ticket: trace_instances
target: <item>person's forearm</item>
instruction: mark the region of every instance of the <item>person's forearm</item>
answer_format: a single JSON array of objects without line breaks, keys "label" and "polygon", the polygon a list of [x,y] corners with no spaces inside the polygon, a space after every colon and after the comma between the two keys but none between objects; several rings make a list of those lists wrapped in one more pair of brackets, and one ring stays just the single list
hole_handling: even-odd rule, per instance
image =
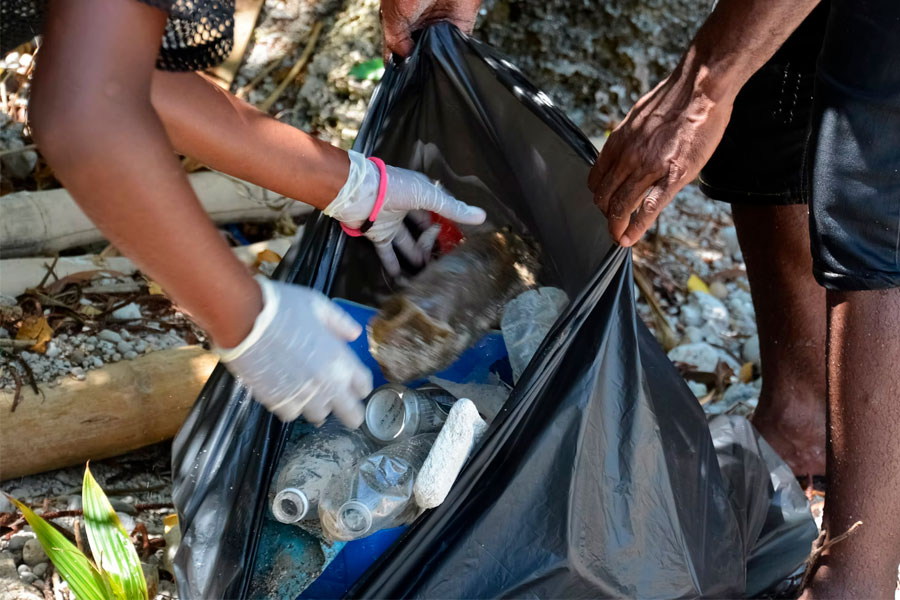
[{"label": "person's forearm", "polygon": [[695,36],[673,76],[689,80],[697,90],[715,101],[731,101],[744,84],[777,50],[813,9],[820,0],[720,0],[712,13]]},{"label": "person's forearm", "polygon": [[195,73],[175,73],[158,71],[153,76],[151,96],[152,102],[176,150],[197,160],[210,167],[321,209],[334,199],[347,179],[349,164],[346,152],[266,115]]}]

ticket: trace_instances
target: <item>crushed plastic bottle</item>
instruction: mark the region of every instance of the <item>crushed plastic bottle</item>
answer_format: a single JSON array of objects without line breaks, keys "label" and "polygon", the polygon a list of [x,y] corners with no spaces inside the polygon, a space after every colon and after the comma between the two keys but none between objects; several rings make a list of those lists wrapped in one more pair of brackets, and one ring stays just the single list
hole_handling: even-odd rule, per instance
[{"label": "crushed plastic bottle", "polygon": [[319,516],[324,533],[331,539],[348,541],[365,537],[377,531],[405,524],[414,520],[421,510],[415,503],[413,490],[416,476],[423,464],[436,438],[436,434],[430,433],[415,436],[384,448],[362,459],[344,475],[334,479],[322,497],[319,507]]},{"label": "crushed plastic bottle", "polygon": [[447,418],[450,407],[457,399],[436,384],[428,384],[417,389],[412,389],[402,385],[390,383],[375,389],[367,399],[365,414],[365,429],[371,437],[382,444],[396,442],[412,437],[417,434],[438,431]]},{"label": "crushed plastic bottle", "polygon": [[367,326],[370,353],[378,362],[386,378],[393,382],[405,382],[421,378],[447,368],[468,348],[495,325],[506,303],[524,290],[534,287],[539,269],[538,251],[533,241],[504,228],[498,231],[476,233],[469,236],[449,253],[430,263],[400,291],[386,300]]},{"label": "crushed plastic bottle", "polygon": [[335,475],[345,472],[361,459],[375,450],[378,446],[362,432],[344,428],[339,422],[332,418],[322,426],[301,439],[295,447],[285,452],[273,489],[272,511],[275,518],[282,523],[296,523],[318,519],[318,502]]},{"label": "crushed plastic bottle", "polygon": [[501,321],[501,328],[513,373],[513,380],[517,381],[561,312],[568,303],[568,296],[563,290],[552,287],[542,287],[537,289],[525,291],[509,302],[505,307]]}]

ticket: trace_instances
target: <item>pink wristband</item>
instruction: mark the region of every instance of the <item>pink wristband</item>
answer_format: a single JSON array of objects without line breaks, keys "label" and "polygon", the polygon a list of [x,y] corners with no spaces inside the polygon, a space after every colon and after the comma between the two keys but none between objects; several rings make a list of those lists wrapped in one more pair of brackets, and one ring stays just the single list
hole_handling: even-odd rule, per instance
[{"label": "pink wristband", "polygon": [[380,178],[377,196],[372,211],[367,219],[359,229],[351,228],[341,222],[341,227],[346,234],[352,237],[358,237],[363,235],[373,226],[384,203],[387,184],[387,175],[385,163],[380,159],[376,157],[368,157],[368,160],[372,161],[379,170]]}]

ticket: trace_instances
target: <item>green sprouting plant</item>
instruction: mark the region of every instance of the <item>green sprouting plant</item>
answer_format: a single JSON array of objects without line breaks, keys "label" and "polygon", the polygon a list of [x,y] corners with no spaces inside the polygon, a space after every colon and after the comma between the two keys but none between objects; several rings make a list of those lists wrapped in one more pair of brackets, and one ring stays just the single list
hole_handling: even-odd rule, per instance
[{"label": "green sprouting plant", "polygon": [[350,70],[348,74],[352,77],[359,80],[366,80],[379,81],[384,73],[384,64],[382,58],[377,58],[354,65]]},{"label": "green sprouting plant", "polygon": [[82,500],[84,519],[89,545],[96,561],[92,561],[53,526],[18,500],[9,498],[23,514],[49,558],[78,600],[148,600],[147,588],[139,558],[134,546],[105,494],[86,465],[82,491]]}]

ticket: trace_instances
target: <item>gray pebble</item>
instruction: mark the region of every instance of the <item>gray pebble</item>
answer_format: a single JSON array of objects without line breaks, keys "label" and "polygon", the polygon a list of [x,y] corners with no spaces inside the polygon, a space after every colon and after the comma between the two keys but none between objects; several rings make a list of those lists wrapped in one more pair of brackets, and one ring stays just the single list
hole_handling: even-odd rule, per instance
[{"label": "gray pebble", "polygon": [[111,316],[113,319],[127,321],[141,319],[142,315],[140,308],[137,304],[131,303],[119,308],[112,312]]},{"label": "gray pebble", "polygon": [[134,343],[134,350],[139,353],[140,353],[144,352],[147,348],[147,343],[142,340],[138,340],[138,341]]},{"label": "gray pebble", "polygon": [[115,511],[130,515],[135,514],[134,498],[129,496],[122,498],[110,498],[109,500],[111,505]]},{"label": "gray pebble", "polygon": [[67,510],[79,510],[83,508],[82,499],[81,495],[73,495],[68,497],[67,502]]},{"label": "gray pebble", "polygon": [[48,558],[44,550],[37,539],[28,539],[23,547],[23,560],[27,565],[32,566],[36,565],[42,562],[46,562]]},{"label": "gray pebble", "polygon": [[8,551],[2,551],[0,554],[0,579],[6,580],[16,578],[18,575],[14,558],[12,553]]},{"label": "gray pebble", "polygon": [[60,349],[55,342],[50,342],[47,346],[45,356],[49,358],[54,358],[58,357],[60,353]]},{"label": "gray pebble", "polygon": [[88,343],[84,345],[84,348],[85,352],[90,353],[94,352],[96,350],[96,346],[93,344]]},{"label": "gray pebble", "polygon": [[37,580],[37,577],[33,573],[29,572],[24,574],[20,574],[19,577],[20,581],[27,584],[31,584]]},{"label": "gray pebble", "polygon": [[118,343],[123,341],[121,336],[117,333],[107,329],[105,329],[100,331],[97,335],[98,338],[102,340],[114,343]]},{"label": "gray pebble", "polygon": [[20,531],[13,535],[10,539],[8,543],[7,549],[11,551],[21,551],[28,539],[34,539],[34,534],[28,532]]},{"label": "gray pebble", "polygon": [[123,341],[117,344],[116,347],[119,352],[123,354],[133,350],[133,346],[129,342]]},{"label": "gray pebble", "polygon": [[84,380],[86,376],[83,367],[74,367],[70,370],[70,374],[74,376],[77,380]]},{"label": "gray pebble", "polygon": [[96,356],[92,356],[94,357],[91,357],[91,363],[94,368],[98,368],[103,366],[103,362],[101,358]]},{"label": "gray pebble", "polygon": [[719,299],[724,299],[729,295],[729,291],[726,285],[719,281],[714,281],[709,287],[711,295]]},{"label": "gray pebble", "polygon": [[85,353],[81,350],[76,350],[71,353],[70,357],[70,362],[76,364],[80,364],[84,361],[85,357]]},{"label": "gray pebble", "polygon": [[32,571],[37,578],[43,578],[49,568],[49,564],[46,562],[35,565]]},{"label": "gray pebble", "polygon": [[27,564],[20,564],[17,568],[17,572],[20,577],[25,574],[28,573],[28,574],[32,573],[32,571],[31,567]]},{"label": "gray pebble", "polygon": [[680,316],[682,321],[688,326],[692,326],[696,327],[700,326],[702,318],[700,308],[691,304],[686,304],[680,307]]},{"label": "gray pebble", "polygon": [[0,493],[0,513],[9,513],[13,512],[13,506],[11,502],[7,498],[5,494]]},{"label": "gray pebble", "polygon": [[128,331],[123,329],[123,330],[119,332],[123,340],[128,341],[132,340],[134,336]]},{"label": "gray pebble", "polygon": [[123,512],[118,512],[116,513],[124,528],[129,534],[133,531],[136,525],[134,518],[127,514]]},{"label": "gray pebble", "polygon": [[0,338],[9,338],[11,337],[9,332],[7,329],[0,327]]},{"label": "gray pebble", "polygon": [[759,362],[760,358],[759,338],[758,335],[753,335],[745,341],[742,347],[742,358],[747,362]]},{"label": "gray pebble", "polygon": [[733,227],[727,227],[720,230],[719,235],[726,248],[732,256],[739,256],[741,252],[739,243],[737,238],[736,229]]},{"label": "gray pebble", "polygon": [[128,360],[132,360],[136,358],[137,358],[138,355],[136,351],[131,350],[126,352],[123,355],[124,359]]},{"label": "gray pebble", "polygon": [[120,353],[116,352],[112,354],[111,359],[113,362],[117,362],[121,360],[122,360],[122,356]]}]

